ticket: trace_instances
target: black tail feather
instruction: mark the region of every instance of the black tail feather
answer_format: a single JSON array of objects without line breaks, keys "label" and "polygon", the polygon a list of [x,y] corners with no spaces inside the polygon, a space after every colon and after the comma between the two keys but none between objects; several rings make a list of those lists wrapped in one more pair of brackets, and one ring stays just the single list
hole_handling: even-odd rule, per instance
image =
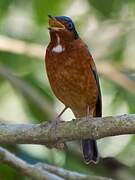
[{"label": "black tail feather", "polygon": [[98,153],[97,144],[95,140],[87,139],[85,140],[83,140],[82,143],[83,153],[85,162],[87,163],[85,164],[88,164],[92,162],[95,163],[97,163],[99,159]]}]

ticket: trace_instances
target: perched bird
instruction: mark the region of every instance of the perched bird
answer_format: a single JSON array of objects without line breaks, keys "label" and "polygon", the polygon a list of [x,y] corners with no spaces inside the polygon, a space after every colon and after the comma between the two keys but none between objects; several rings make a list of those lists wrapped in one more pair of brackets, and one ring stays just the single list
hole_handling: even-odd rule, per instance
[{"label": "perched bird", "polygon": [[[49,15],[49,24],[50,42],[47,48],[46,52],[45,61],[48,78],[49,79],[52,90],[58,99],[65,105],[65,109],[70,108],[74,114],[76,118],[78,118],[86,116],[86,118],[91,117],[102,117],[102,108],[101,95],[98,75],[96,69],[93,59],[86,45],[79,36],[75,28],[73,21],[69,17],[63,16],[59,16],[53,17]],[[86,139],[82,140],[82,144],[84,159],[87,164],[91,162],[97,163],[99,158],[98,153],[96,141],[92,139]]]}]

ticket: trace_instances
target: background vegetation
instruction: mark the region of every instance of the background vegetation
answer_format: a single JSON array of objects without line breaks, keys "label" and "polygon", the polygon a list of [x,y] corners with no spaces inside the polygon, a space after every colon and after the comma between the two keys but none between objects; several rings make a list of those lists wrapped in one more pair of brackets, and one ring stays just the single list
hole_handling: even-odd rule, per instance
[{"label": "background vegetation", "polygon": [[[68,15],[74,20],[76,27],[81,37],[88,45],[97,65],[100,75],[101,86],[103,99],[103,116],[130,113],[135,113],[135,25],[134,21],[135,15],[135,0],[83,0],[64,0],[66,1],[58,0],[25,0],[21,1],[17,0],[0,0],[0,119],[19,123],[26,122],[32,122],[36,123],[49,120],[53,116],[54,112],[60,112],[63,106],[54,96],[50,88],[46,75],[43,61],[45,52],[45,48],[49,42],[49,36],[47,28],[48,14],[55,15]],[[134,155],[135,151],[135,135],[125,135],[117,137],[107,138],[98,141],[100,154],[102,158],[98,165],[84,165],[81,153],[80,144],[76,142],[68,143],[68,149],[63,151],[52,149],[51,150],[43,146],[28,145],[4,146],[31,164],[40,161],[45,162],[83,173],[87,173],[92,175],[96,175],[113,177],[117,179],[134,179],[135,159]],[[25,177],[20,177],[20,173],[6,166],[1,164],[0,167],[0,179],[6,180],[9,179],[28,179]],[[70,110],[63,115],[63,119],[70,120],[73,116]]]}]

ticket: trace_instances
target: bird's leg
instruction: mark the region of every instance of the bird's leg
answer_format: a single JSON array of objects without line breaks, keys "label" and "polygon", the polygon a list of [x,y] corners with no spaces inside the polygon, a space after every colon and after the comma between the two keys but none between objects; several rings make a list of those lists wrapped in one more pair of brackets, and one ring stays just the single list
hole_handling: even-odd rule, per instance
[{"label": "bird's leg", "polygon": [[64,108],[56,118],[56,120],[55,118],[52,122],[52,127],[55,127],[56,129],[57,124],[62,120],[60,118],[62,115],[66,110],[67,109],[69,108],[65,106]]},{"label": "bird's leg", "polygon": [[[69,108],[65,106],[65,107],[56,118],[52,123],[51,127],[52,131],[53,134],[55,134],[53,135],[57,137],[56,133],[56,129],[57,125],[61,120],[60,118],[62,115],[66,110],[67,109]],[[64,149],[65,145],[65,143],[61,142],[56,142],[56,144],[54,145],[52,145],[59,149]]]},{"label": "bird's leg", "polygon": [[53,123],[55,126],[62,120],[60,118],[64,112],[69,108],[65,106],[64,108],[56,118],[53,122]]},{"label": "bird's leg", "polygon": [[87,105],[86,110],[86,119],[88,122],[90,111],[89,105]]},{"label": "bird's leg", "polygon": [[87,104],[86,111],[86,120],[88,121],[90,116],[90,118],[94,117],[92,116],[93,112],[93,110],[90,110],[90,106],[88,105]]}]

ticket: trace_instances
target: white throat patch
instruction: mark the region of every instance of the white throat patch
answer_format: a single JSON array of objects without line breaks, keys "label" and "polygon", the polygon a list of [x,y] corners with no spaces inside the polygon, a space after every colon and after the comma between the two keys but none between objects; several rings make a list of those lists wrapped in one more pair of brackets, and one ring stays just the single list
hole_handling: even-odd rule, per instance
[{"label": "white throat patch", "polygon": [[57,34],[57,44],[54,48],[53,46],[52,52],[59,53],[61,53],[66,49],[63,47],[62,46],[60,43],[60,38]]},{"label": "white throat patch", "polygon": [[65,49],[66,48],[63,48],[59,43],[57,46],[53,47],[52,52],[59,53],[63,52]]}]

